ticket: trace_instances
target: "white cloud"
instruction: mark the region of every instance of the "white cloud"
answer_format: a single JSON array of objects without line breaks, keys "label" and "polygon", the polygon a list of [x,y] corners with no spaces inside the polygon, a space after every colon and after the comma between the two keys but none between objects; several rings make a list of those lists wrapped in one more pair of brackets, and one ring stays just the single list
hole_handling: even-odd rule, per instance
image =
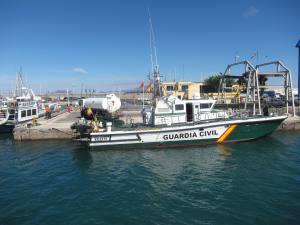
[{"label": "white cloud", "polygon": [[243,17],[247,18],[250,17],[257,15],[259,13],[259,9],[255,8],[257,7],[252,6],[250,7],[243,13]]},{"label": "white cloud", "polygon": [[72,71],[76,73],[83,74],[88,74],[88,73],[85,69],[78,67],[74,67],[76,68],[72,68]]}]

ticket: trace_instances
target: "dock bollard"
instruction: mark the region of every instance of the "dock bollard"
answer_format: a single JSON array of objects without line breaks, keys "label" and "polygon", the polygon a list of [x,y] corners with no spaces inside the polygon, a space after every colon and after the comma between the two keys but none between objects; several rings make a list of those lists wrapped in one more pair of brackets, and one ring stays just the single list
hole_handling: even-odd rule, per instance
[{"label": "dock bollard", "polygon": [[36,117],[32,117],[32,125],[35,126],[36,126],[37,121]]},{"label": "dock bollard", "polygon": [[112,122],[107,122],[106,125],[106,132],[111,132]]}]

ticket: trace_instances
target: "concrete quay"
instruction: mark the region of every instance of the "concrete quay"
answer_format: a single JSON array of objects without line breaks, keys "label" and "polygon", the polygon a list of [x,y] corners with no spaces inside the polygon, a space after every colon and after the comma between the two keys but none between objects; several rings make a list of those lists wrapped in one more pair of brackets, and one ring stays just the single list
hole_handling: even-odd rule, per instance
[{"label": "concrete quay", "polygon": [[73,139],[73,133],[70,127],[75,122],[80,118],[80,112],[73,112],[69,113],[65,112],[50,119],[38,118],[36,126],[26,126],[29,124],[20,125],[22,126],[16,126],[13,132],[14,139],[18,141],[41,140],[46,140]]},{"label": "concrete quay", "polygon": [[278,128],[277,130],[284,131],[297,131],[295,130],[299,131],[300,129],[300,117],[298,116],[296,116],[294,117],[291,116],[289,117],[281,123],[281,124]]}]

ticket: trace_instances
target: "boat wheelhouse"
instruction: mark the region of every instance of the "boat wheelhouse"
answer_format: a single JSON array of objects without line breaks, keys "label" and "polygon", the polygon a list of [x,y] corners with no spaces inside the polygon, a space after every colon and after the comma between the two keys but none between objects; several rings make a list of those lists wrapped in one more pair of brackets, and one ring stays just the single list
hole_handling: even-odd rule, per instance
[{"label": "boat wheelhouse", "polygon": [[15,110],[15,120],[19,123],[25,122],[33,119],[38,117],[38,111],[39,113],[38,105],[36,101],[17,101],[17,106]]},{"label": "boat wheelhouse", "polygon": [[220,110],[215,110],[214,107],[216,100],[210,99],[202,99],[182,100],[173,95],[171,95],[166,97],[159,99],[156,105],[155,109],[144,109],[142,113],[143,113],[143,123],[146,125],[162,126],[165,125],[170,126],[178,124],[192,123],[217,119],[221,119],[228,118],[228,114],[224,111]]}]

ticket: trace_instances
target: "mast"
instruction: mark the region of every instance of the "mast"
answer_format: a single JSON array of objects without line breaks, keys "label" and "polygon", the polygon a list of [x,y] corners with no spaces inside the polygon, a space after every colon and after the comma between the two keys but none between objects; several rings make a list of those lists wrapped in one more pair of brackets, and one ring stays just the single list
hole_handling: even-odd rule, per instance
[{"label": "mast", "polygon": [[20,67],[19,71],[16,76],[16,92],[15,90],[16,94],[15,92],[16,97],[18,96],[22,96],[23,94],[23,89],[22,89],[24,86],[23,78],[23,74],[22,67]]},{"label": "mast", "polygon": [[161,96],[160,90],[159,86],[161,77],[160,75],[158,62],[157,55],[155,38],[150,11],[150,9],[148,8],[149,24],[150,25],[149,29],[150,33],[149,31],[150,39],[149,37],[150,45],[150,56],[152,72],[152,76],[151,78],[153,82],[153,98],[155,99]]},{"label": "mast", "polygon": [[300,99],[300,40],[299,40],[296,46],[299,50],[298,63],[298,99]]}]

